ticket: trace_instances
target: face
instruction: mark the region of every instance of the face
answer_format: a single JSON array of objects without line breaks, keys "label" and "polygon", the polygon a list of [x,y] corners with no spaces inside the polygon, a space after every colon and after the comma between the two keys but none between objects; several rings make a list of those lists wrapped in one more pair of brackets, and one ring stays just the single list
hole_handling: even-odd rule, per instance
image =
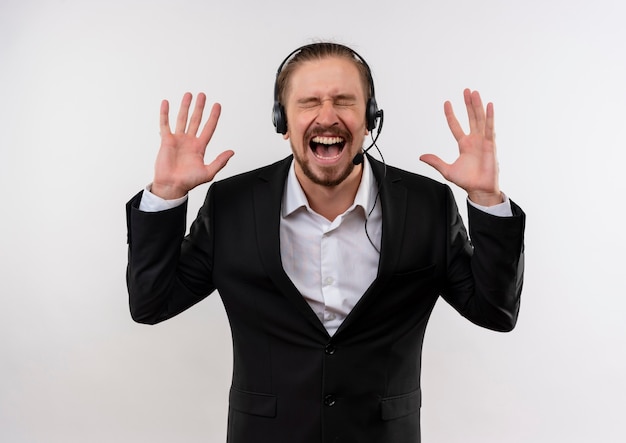
[{"label": "face", "polygon": [[304,62],[294,70],[291,76],[285,101],[288,129],[284,139],[289,139],[296,163],[296,173],[301,182],[307,180],[317,185],[332,187],[337,186],[353,174],[360,174],[360,166],[356,170],[352,159],[362,148],[365,135],[368,133],[365,120],[365,91],[358,69],[352,61],[339,57],[329,57],[323,59]]}]

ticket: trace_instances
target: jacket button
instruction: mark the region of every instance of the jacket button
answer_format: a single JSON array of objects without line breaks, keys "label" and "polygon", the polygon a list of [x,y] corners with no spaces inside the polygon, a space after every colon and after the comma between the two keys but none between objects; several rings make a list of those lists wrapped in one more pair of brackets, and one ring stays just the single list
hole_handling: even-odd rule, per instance
[{"label": "jacket button", "polygon": [[325,349],[325,353],[328,355],[333,355],[336,351],[336,349],[332,344],[328,344]]},{"label": "jacket button", "polygon": [[324,399],[324,404],[329,407],[331,407],[335,405],[336,403],[336,399],[334,395],[326,395]]}]

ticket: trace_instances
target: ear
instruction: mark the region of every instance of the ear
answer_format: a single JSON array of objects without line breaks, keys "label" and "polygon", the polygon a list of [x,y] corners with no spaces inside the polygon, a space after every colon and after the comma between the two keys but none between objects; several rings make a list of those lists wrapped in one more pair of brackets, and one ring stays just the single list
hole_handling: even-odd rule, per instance
[{"label": "ear", "polygon": [[290,136],[289,134],[289,130],[287,130],[287,131],[284,135],[283,133],[283,138],[284,140],[288,140]]}]

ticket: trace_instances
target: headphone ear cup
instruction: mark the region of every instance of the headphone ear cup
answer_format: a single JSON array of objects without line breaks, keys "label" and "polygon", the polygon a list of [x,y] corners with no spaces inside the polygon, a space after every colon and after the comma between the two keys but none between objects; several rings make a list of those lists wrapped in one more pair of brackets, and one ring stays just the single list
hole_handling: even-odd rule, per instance
[{"label": "headphone ear cup", "polygon": [[278,101],[275,101],[273,108],[273,123],[276,129],[276,132],[282,134],[286,134],[287,130],[287,122],[285,113],[284,108]]},{"label": "headphone ear cup", "polygon": [[367,129],[371,131],[376,127],[378,118],[379,116],[379,112],[376,100],[373,96],[367,101],[366,112],[366,121]]}]

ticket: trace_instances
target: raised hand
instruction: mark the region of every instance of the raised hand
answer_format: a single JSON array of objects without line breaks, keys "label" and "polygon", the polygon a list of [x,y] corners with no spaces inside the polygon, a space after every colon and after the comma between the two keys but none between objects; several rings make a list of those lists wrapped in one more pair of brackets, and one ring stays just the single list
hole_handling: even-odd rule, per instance
[{"label": "raised hand", "polygon": [[206,100],[206,95],[202,93],[198,94],[193,112],[188,120],[189,109],[193,98],[191,93],[186,93],[183,97],[177,119],[174,133],[172,133],[169,123],[169,104],[167,100],[162,101],[160,111],[160,124],[161,144],[155,166],[155,174],[151,190],[153,194],[165,199],[173,199],[185,196],[188,191],[201,184],[211,181],[219,171],[223,168],[235,152],[228,150],[218,155],[213,162],[207,165],[204,161],[205,150],[215,130],[222,109],[218,103],[214,104],[211,110],[210,115],[199,136],[197,135],[201,122]]},{"label": "raised hand", "polygon": [[450,102],[446,101],[444,105],[444,111],[449,127],[459,146],[459,156],[454,163],[448,164],[435,155],[431,154],[423,154],[420,159],[434,168],[441,173],[443,177],[467,191],[469,197],[474,203],[485,206],[491,206],[502,202],[502,195],[499,188],[498,177],[498,164],[496,150],[494,124],[494,111],[493,104],[489,102],[485,110],[479,92],[466,89],[464,93],[464,99],[468,114],[470,130],[469,134],[465,134],[454,113]]}]

